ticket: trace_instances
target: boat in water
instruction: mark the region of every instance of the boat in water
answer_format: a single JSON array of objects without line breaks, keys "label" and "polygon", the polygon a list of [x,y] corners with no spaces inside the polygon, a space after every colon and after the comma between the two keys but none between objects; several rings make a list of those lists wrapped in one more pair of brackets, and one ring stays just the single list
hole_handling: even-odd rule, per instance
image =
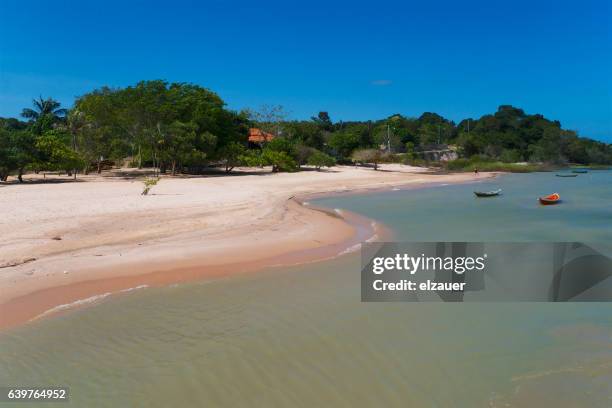
[{"label": "boat in water", "polygon": [[556,177],[576,177],[579,175],[577,174],[556,174]]},{"label": "boat in water", "polygon": [[498,190],[494,190],[485,192],[474,191],[474,194],[478,197],[491,197],[500,195],[502,191],[502,189],[496,189]]},{"label": "boat in water", "polygon": [[542,205],[551,205],[556,204],[560,202],[560,196],[558,193],[554,193],[544,197],[539,197],[539,200]]}]

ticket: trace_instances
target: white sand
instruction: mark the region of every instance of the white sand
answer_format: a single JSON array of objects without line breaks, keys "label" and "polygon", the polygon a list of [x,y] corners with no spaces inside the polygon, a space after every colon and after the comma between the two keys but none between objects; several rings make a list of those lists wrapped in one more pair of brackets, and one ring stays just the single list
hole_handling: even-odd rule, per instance
[{"label": "white sand", "polygon": [[[314,248],[346,241],[354,232],[352,227],[341,220],[287,201],[294,195],[442,182],[447,183],[468,181],[489,176],[469,174],[433,175],[420,168],[398,165],[381,165],[381,171],[365,168],[339,166],[327,171],[271,174],[260,169],[258,174],[183,178],[164,177],[148,196],[141,196],[142,184],[139,180],[116,177],[80,176],[81,182],[37,184],[31,183],[0,185],[0,208],[4,217],[0,220],[0,305],[43,289],[96,279],[140,274],[173,266],[198,267],[267,259],[302,249]],[[68,177],[48,176],[49,180],[68,180]]]}]

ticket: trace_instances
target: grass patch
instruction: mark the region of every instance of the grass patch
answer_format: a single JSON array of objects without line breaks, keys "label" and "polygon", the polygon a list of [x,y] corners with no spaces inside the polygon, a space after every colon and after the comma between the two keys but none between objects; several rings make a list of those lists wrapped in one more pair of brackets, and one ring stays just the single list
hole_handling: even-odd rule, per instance
[{"label": "grass patch", "polygon": [[476,169],[486,172],[495,171],[517,173],[527,173],[532,172],[551,171],[555,169],[552,166],[544,164],[539,164],[529,163],[525,164],[519,163],[507,163],[499,161],[486,161],[467,159],[458,159],[445,163],[445,168],[450,171],[472,172]]}]

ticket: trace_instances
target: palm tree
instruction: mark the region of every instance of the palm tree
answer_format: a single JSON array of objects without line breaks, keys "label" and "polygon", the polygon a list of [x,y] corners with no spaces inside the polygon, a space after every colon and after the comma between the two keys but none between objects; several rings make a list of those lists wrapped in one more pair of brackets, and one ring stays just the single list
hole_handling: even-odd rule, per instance
[{"label": "palm tree", "polygon": [[33,99],[33,105],[34,109],[27,108],[23,108],[21,116],[29,119],[33,121],[37,121],[43,117],[48,116],[55,122],[63,119],[67,113],[67,109],[60,108],[61,103],[51,98],[43,99],[41,95],[38,99]]},{"label": "palm tree", "polygon": [[85,113],[75,108],[67,113],[65,126],[60,127],[67,131],[71,134],[72,138],[72,146],[73,150],[77,151],[77,135],[90,125],[86,118]]},{"label": "palm tree", "polygon": [[[79,134],[83,132],[86,128],[90,127],[90,123],[87,120],[85,113],[75,108],[67,112],[65,119],[65,123],[57,126],[58,128],[69,132],[72,138],[72,149],[74,152],[78,152],[77,138]],[[73,169],[74,174],[74,178],[76,179],[77,169]]]}]

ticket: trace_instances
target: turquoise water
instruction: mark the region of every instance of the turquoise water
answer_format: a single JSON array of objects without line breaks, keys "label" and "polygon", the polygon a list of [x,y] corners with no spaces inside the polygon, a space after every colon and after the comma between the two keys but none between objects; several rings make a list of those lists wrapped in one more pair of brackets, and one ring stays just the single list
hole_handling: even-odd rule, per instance
[{"label": "turquoise water", "polygon": [[[332,208],[341,207],[372,217],[392,227],[398,241],[553,241],[612,242],[612,171],[593,171],[575,178],[559,178],[550,173],[513,174],[466,185],[440,186],[427,189],[391,191],[380,194],[348,198],[336,197],[317,200],[319,204]],[[555,192],[560,193],[563,202],[560,206],[541,206],[536,198]],[[477,198],[470,192],[491,190],[502,188],[502,197]]]},{"label": "turquoise water", "polygon": [[[71,402],[54,405],[82,407],[254,406],[353,407],[358,406],[447,407],[612,407],[612,304],[530,304],[470,304],[360,303],[359,254],[352,254],[335,260],[287,268],[272,268],[260,273],[163,288],[150,288],[108,298],[98,304],[11,330],[0,335],[0,385],[54,385],[70,387]],[[498,185],[505,190],[503,198],[473,199],[474,185],[440,186],[425,190],[393,191],[364,196],[339,197],[317,200],[317,204],[356,211],[388,224],[400,240],[611,240],[610,172],[593,172],[583,177],[560,179],[551,174],[510,175],[477,186],[484,190]],[[539,207],[536,196],[559,191],[565,203],[556,207]]]}]

